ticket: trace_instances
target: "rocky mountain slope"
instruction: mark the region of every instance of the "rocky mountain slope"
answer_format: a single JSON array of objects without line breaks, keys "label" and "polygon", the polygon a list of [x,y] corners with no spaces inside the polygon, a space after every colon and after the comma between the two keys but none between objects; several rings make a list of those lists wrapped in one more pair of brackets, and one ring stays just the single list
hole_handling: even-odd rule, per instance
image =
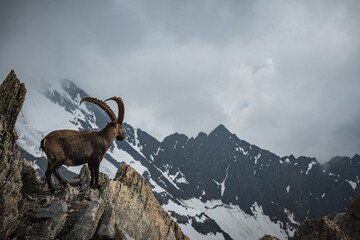
[{"label": "rocky mountain slope", "polygon": [[[101,171],[114,178],[118,168],[125,163],[129,165],[142,175],[152,188],[156,197],[167,212],[171,214],[187,235],[195,239],[257,239],[266,234],[271,234],[281,239],[286,239],[293,234],[299,223],[308,218],[318,218],[333,212],[344,212],[348,204],[360,191],[360,156],[346,157],[335,157],[326,164],[320,164],[316,159],[308,157],[280,156],[240,139],[221,125],[208,134],[202,133],[190,138],[182,134],[176,133],[166,137],[163,141],[159,141],[146,132],[135,128],[128,124],[124,124],[127,141],[114,143],[105,156],[100,166]],[[90,104],[79,105],[80,99],[88,95],[70,80],[63,80],[38,90],[29,89],[30,98],[26,102],[16,125],[19,135],[18,143],[21,148],[21,154],[31,162],[41,177],[46,166],[46,160],[42,152],[38,150],[40,140],[49,132],[56,129],[101,129],[109,118],[97,107]],[[61,167],[61,175],[72,179],[80,173],[81,167]]]},{"label": "rocky mountain slope", "polygon": [[333,213],[328,216],[324,217],[320,219],[309,219],[303,222],[295,233],[293,240],[304,240],[309,239],[318,240],[351,240],[360,239],[360,193],[357,197],[352,200],[350,204],[347,208],[346,213]]},{"label": "rocky mountain slope", "polygon": [[14,125],[25,98],[25,86],[16,78],[16,74],[12,71],[0,87],[1,98],[0,107],[1,113],[0,128],[0,178],[1,182],[0,193],[0,239],[175,239],[189,239],[181,230],[179,226],[172,218],[160,205],[156,199],[150,187],[142,176],[131,167],[125,164],[118,169],[112,181],[105,174],[101,174],[101,180],[104,185],[100,191],[89,188],[90,174],[86,165],[82,167],[78,177],[70,180],[67,187],[59,187],[53,195],[48,192],[47,185],[42,179],[38,179],[36,171],[28,161],[21,158],[19,149],[16,143],[17,135],[14,129]]}]

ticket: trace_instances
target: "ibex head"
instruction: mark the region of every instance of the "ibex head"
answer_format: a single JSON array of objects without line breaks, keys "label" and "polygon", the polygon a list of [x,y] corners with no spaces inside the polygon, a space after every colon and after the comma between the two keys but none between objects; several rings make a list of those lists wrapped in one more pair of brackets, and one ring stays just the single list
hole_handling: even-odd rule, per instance
[{"label": "ibex head", "polygon": [[117,123],[117,127],[116,128],[118,132],[118,134],[116,138],[117,140],[122,141],[125,139],[125,134],[123,130],[123,125],[124,113],[125,109],[124,104],[121,98],[119,97],[113,97],[106,100],[104,101],[112,100],[116,102],[118,106],[118,116],[116,121],[115,122]]},{"label": "ibex head", "polygon": [[[124,113],[125,109],[124,104],[121,98],[119,97],[113,97],[103,101],[96,98],[88,97],[84,97],[80,102],[80,104],[84,101],[92,102],[102,108],[109,116],[111,120],[111,122],[107,124],[109,124],[114,125],[117,132],[116,140],[123,141],[125,138],[125,134],[123,130],[123,125]],[[105,102],[109,100],[112,100],[116,102],[118,106],[118,118],[111,109]]]}]

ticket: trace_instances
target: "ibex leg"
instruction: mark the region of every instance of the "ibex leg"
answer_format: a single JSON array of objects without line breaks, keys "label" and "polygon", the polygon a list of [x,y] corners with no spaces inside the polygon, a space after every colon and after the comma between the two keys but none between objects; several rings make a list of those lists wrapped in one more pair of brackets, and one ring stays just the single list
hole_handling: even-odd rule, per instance
[{"label": "ibex leg", "polygon": [[94,164],[92,163],[88,163],[89,169],[91,174],[90,187],[94,189],[95,189],[95,171]]},{"label": "ibex leg", "polygon": [[54,193],[55,192],[55,188],[53,184],[52,183],[51,179],[51,175],[53,172],[55,168],[56,163],[53,159],[53,161],[49,161],[48,159],[48,164],[47,168],[45,172],[46,179],[48,184],[48,186],[50,193]]},{"label": "ibex leg", "polygon": [[64,186],[68,183],[66,179],[62,178],[58,171],[58,167],[56,167],[53,172],[56,177],[60,183]]},{"label": "ibex leg", "polygon": [[95,165],[95,185],[99,190],[102,186],[99,182],[99,168],[100,162],[98,163],[93,164]]}]

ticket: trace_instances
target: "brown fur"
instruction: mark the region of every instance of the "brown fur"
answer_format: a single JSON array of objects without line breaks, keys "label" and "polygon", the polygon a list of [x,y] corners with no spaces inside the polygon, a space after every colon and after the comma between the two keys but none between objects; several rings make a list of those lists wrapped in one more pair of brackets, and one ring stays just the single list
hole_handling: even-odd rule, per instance
[{"label": "brown fur", "polygon": [[50,192],[52,193],[56,190],[51,182],[51,174],[53,173],[63,185],[67,184],[66,180],[59,175],[58,169],[61,165],[78,166],[87,163],[91,173],[91,181],[90,186],[93,188],[101,188],[101,184],[99,182],[99,166],[107,149],[109,148],[115,139],[122,141],[126,138],[122,127],[122,123],[118,122],[116,118],[116,121],[109,122],[104,129],[97,131],[93,131],[89,130],[85,131],[67,130],[57,130],[50,133],[41,141],[41,149],[46,153],[48,161],[48,166],[45,173]]}]

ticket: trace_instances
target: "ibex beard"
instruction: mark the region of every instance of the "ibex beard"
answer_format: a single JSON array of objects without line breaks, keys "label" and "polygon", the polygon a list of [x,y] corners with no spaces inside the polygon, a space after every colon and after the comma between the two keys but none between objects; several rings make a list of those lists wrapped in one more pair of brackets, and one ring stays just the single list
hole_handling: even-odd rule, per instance
[{"label": "ibex beard", "polygon": [[[87,163],[91,174],[90,187],[100,189],[102,185],[99,182],[99,167],[104,155],[115,139],[122,141],[126,138],[123,129],[123,122],[125,109],[122,99],[118,97],[113,97],[104,101],[90,97],[81,99],[80,104],[85,101],[94,103],[103,109],[109,116],[111,120],[102,130],[98,131],[88,130],[84,131],[68,130],[57,130],[50,133],[42,139],[40,148],[44,151],[47,157],[48,165],[45,174],[50,193],[55,193],[55,188],[51,181],[51,174],[53,173],[61,184],[65,185],[67,184],[67,180],[61,177],[58,171],[61,165],[72,166],[79,166]],[[111,109],[105,102],[109,100],[112,100],[116,102],[118,106],[118,118]]]}]

